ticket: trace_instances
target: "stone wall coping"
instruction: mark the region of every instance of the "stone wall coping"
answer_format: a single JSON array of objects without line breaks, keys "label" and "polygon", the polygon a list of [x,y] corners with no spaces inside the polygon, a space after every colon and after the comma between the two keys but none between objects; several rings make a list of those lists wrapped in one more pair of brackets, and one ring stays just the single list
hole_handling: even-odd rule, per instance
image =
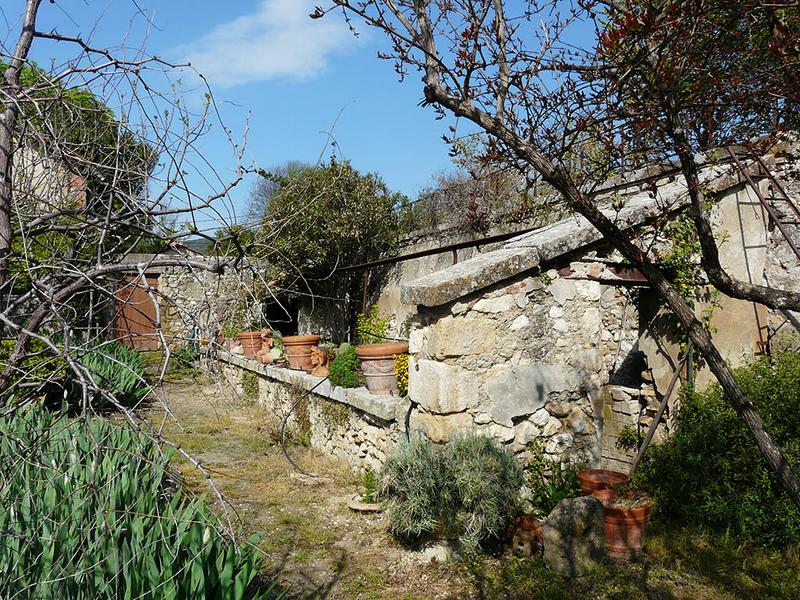
[{"label": "stone wall coping", "polygon": [[[416,279],[402,286],[401,298],[404,303],[431,307],[443,305],[571,253],[588,247],[603,237],[582,215],[573,215],[561,221],[515,237],[499,249],[483,253],[444,269]],[[657,195],[648,190],[624,198],[624,204],[620,209],[606,208],[601,211],[623,230],[640,226],[657,216],[681,210],[688,205],[687,187],[681,178],[659,185]],[[720,193],[741,183],[738,175],[729,168],[715,165],[705,167],[700,174],[701,183],[714,193]]]},{"label": "stone wall coping", "polygon": [[354,388],[345,388],[338,386],[332,386],[328,380],[308,374],[302,371],[270,365],[264,365],[239,354],[234,354],[227,351],[217,351],[216,358],[221,361],[258,374],[269,379],[275,380],[308,391],[313,389],[313,393],[352,407],[378,418],[383,421],[390,422],[397,420],[399,415],[403,415],[408,408],[409,400],[394,396],[382,396],[370,394],[366,387]]}]

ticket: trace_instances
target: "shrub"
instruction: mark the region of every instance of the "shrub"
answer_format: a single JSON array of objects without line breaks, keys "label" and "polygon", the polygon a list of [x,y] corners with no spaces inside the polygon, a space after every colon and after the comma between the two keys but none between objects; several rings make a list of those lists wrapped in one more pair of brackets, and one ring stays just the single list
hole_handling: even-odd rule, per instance
[{"label": "shrub", "polygon": [[[800,542],[800,513],[769,470],[744,423],[725,399],[720,386],[714,385],[704,391],[684,393],[675,432],[664,444],[650,448],[636,477],[637,483],[653,495],[661,512],[680,521],[703,525],[714,531],[730,533],[740,539],[748,539],[761,545],[779,545]],[[754,403],[763,419],[767,430],[781,447],[793,469],[800,469],[800,359],[796,353],[783,353],[770,360],[765,358],[735,371],[735,376],[742,389]]]},{"label": "shrub", "polygon": [[360,381],[358,375],[358,370],[359,362],[354,347],[346,343],[331,364],[329,370],[329,379],[332,385],[348,388],[360,387]]},{"label": "shrub", "polygon": [[[138,352],[117,342],[97,343],[88,349],[76,349],[72,351],[75,361],[90,372],[96,386],[113,397],[122,405],[134,406],[142,400],[148,391],[142,357]],[[80,378],[73,372],[68,372],[69,381],[67,385],[70,402],[81,402],[83,392]],[[100,392],[89,389],[90,399],[95,406],[105,405],[109,401]]]},{"label": "shrub", "polygon": [[190,342],[179,347],[170,353],[170,355],[168,367],[172,370],[177,370],[194,369],[200,356],[199,349],[196,342]]},{"label": "shrub", "polygon": [[217,518],[198,500],[193,501],[168,484],[168,454],[129,427],[100,418],[87,421],[71,420],[35,405],[0,420],[0,460],[3,484],[0,488],[0,528],[3,532],[3,542],[0,546],[0,589],[12,597],[94,599],[141,598],[242,599],[256,576],[261,562],[252,545],[238,547],[224,534]]},{"label": "shrub", "polygon": [[[37,339],[32,339],[28,345],[27,356],[22,361],[13,375],[8,390],[0,391],[0,399],[5,399],[10,392],[9,391],[14,389],[17,382],[23,381],[30,386],[40,384],[42,393],[53,383],[62,384],[67,364],[63,358],[52,353],[43,342]],[[4,370],[16,345],[16,339],[0,340],[0,371]]]},{"label": "shrub", "polygon": [[388,320],[381,314],[377,305],[372,305],[366,313],[358,313],[356,322],[357,328],[357,337],[360,344],[385,343],[387,340],[386,336],[388,331]]},{"label": "shrub", "polygon": [[560,461],[547,458],[540,447],[534,444],[529,444],[528,448],[533,457],[523,466],[525,484],[531,491],[530,501],[534,512],[540,517],[546,517],[563,498],[577,497],[580,493],[580,486],[576,475],[578,468],[571,465],[564,467]]},{"label": "shrub", "polygon": [[414,541],[440,533],[457,540],[464,549],[474,550],[503,536],[518,510],[519,491],[522,484],[522,473],[513,456],[495,440],[486,436],[466,435],[454,439],[443,446],[438,446],[426,439],[418,439],[399,446],[386,461],[381,476],[381,496],[387,500],[386,512],[392,534],[402,539]]}]

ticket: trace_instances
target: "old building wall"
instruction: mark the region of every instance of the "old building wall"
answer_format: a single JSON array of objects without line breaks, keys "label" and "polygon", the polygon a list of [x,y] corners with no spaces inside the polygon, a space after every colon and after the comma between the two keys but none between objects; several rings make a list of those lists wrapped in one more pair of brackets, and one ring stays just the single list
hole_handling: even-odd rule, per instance
[{"label": "old building wall", "polygon": [[435,441],[444,442],[460,431],[471,430],[493,435],[517,453],[524,453],[529,442],[539,445],[550,458],[568,463],[598,465],[602,458],[602,388],[609,381],[613,366],[620,366],[635,349],[638,337],[638,319],[635,303],[630,301],[630,290],[596,281],[561,275],[553,268],[538,276],[528,275],[436,309],[422,309],[419,328],[412,332],[409,396],[412,403],[410,431],[423,433]]}]

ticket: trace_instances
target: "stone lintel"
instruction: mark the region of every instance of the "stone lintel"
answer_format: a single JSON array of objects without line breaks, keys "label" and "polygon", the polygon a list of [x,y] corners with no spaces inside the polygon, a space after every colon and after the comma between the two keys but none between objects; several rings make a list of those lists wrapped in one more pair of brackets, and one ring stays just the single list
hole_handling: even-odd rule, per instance
[{"label": "stone lintel", "polygon": [[539,254],[536,248],[504,248],[478,255],[443,270],[421,277],[401,287],[401,302],[408,304],[416,304],[430,307],[445,304],[462,296],[481,289],[535,267],[539,266]]},{"label": "stone lintel", "polygon": [[297,387],[315,394],[355,408],[386,422],[391,422],[397,419],[398,414],[404,414],[408,404],[408,400],[394,396],[381,396],[370,394],[366,388],[345,388],[331,385],[330,381],[310,375],[305,372],[271,365],[264,365],[254,360],[225,351],[218,351],[216,355],[217,359],[240,368],[254,372],[266,378]]}]

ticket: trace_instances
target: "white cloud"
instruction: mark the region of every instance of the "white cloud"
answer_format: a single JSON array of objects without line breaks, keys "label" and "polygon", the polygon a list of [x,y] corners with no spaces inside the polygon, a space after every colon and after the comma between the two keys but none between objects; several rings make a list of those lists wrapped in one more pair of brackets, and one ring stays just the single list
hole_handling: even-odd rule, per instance
[{"label": "white cloud", "polygon": [[322,19],[312,20],[308,15],[314,10],[314,0],[261,0],[256,11],[217,26],[195,41],[177,48],[176,52],[203,74],[216,86],[229,87],[246,83],[275,79],[309,80],[324,72],[330,55],[352,48],[357,42],[339,16],[332,14]]}]

